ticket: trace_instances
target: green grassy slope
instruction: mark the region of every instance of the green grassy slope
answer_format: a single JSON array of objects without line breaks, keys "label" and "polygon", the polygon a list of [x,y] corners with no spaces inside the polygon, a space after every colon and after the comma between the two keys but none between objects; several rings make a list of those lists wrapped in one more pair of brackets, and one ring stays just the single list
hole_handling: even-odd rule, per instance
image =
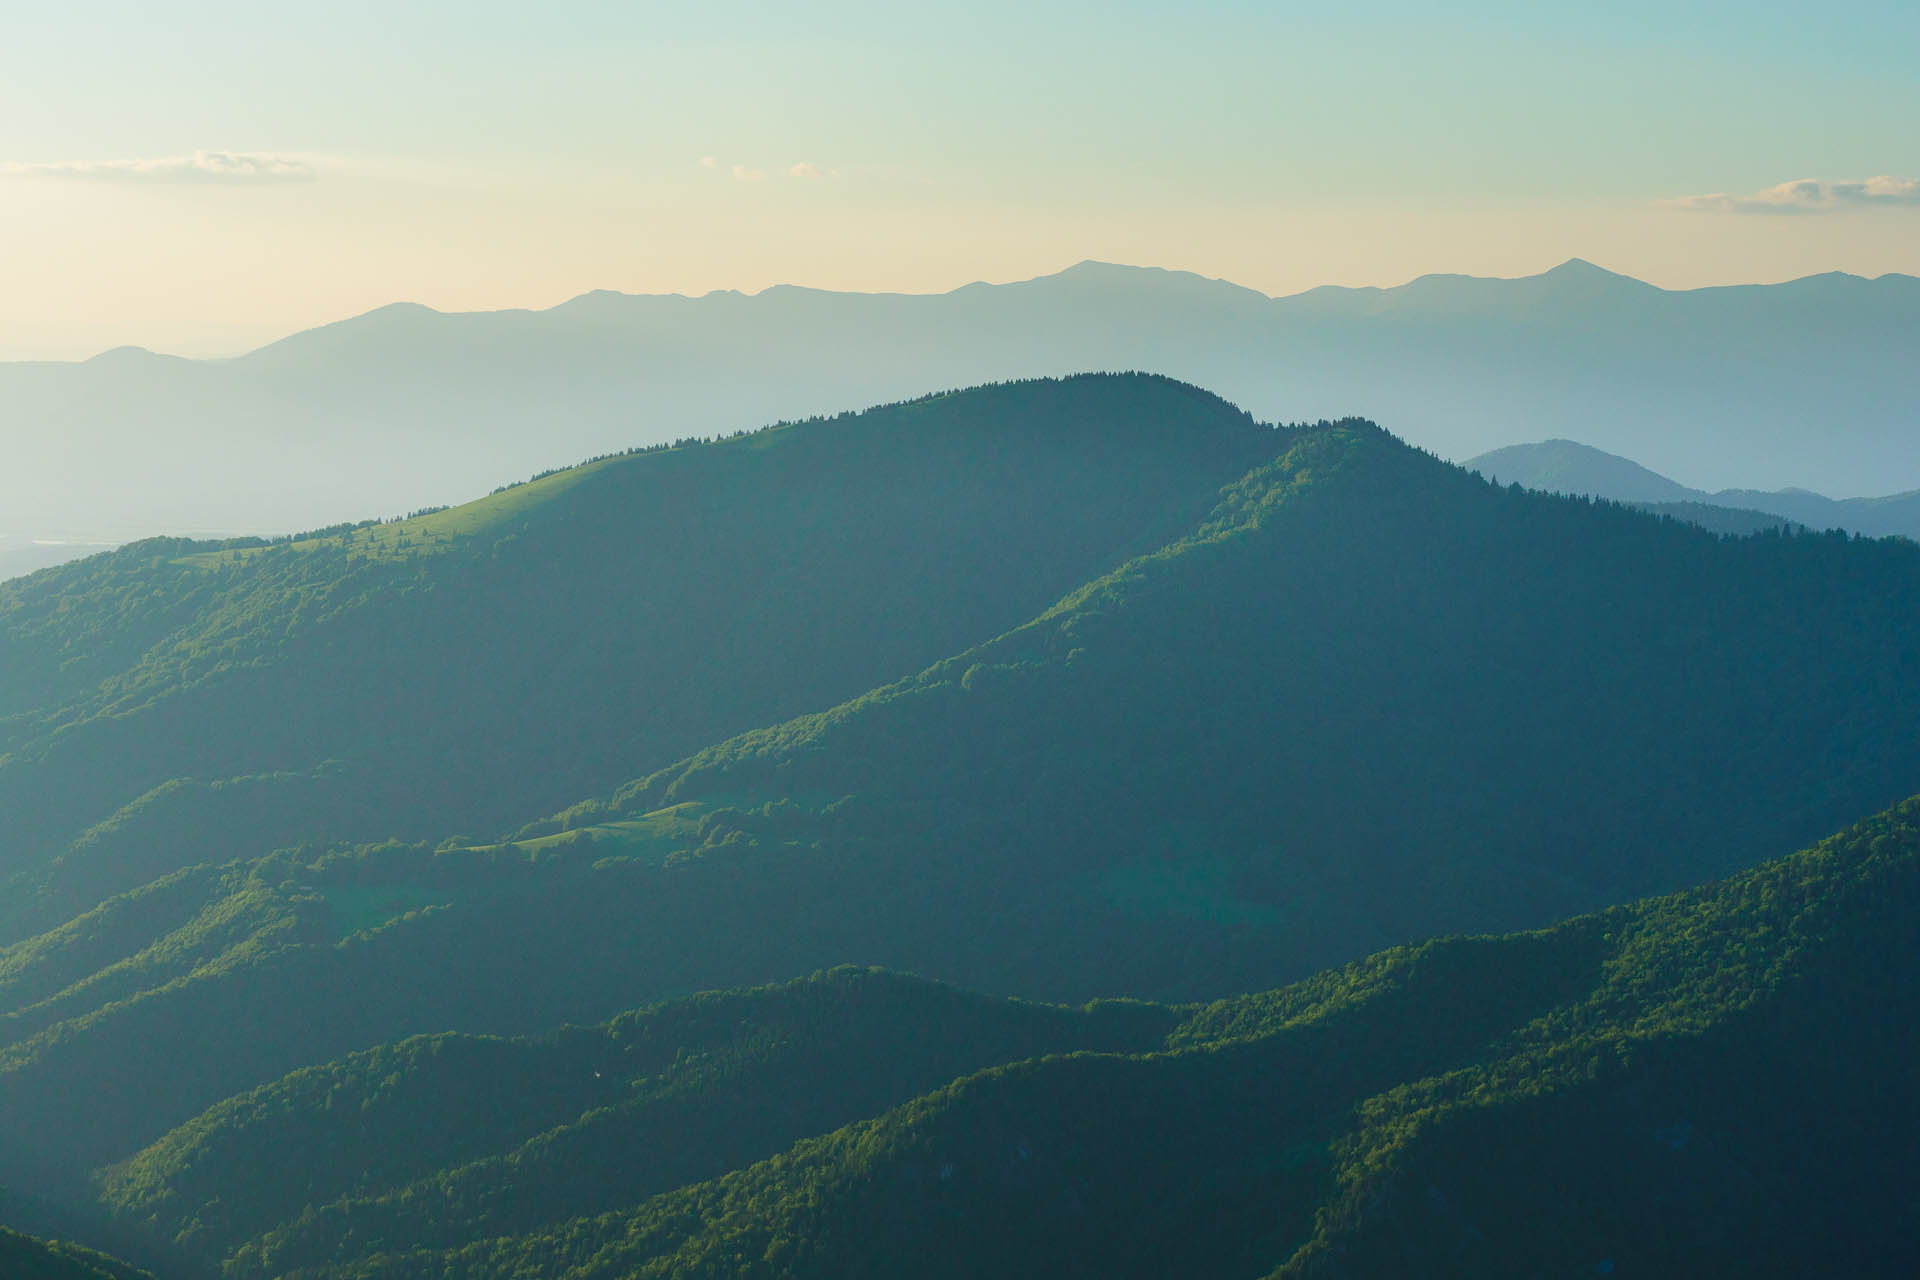
[{"label": "green grassy slope", "polygon": [[181,866],[253,855],[304,841],[424,838],[513,827],[742,730],[829,705],[1001,631],[1206,510],[1221,486],[1270,453],[1273,433],[1212,396],[1164,379],[1129,374],[988,387],[699,445],[620,456],[543,478],[457,509],[265,547],[152,541],[0,587],[0,875],[13,876],[0,907],[0,939],[20,939]]},{"label": "green grassy slope", "polygon": [[1909,1065],[1920,1044],[1920,801],[1912,801],[1803,852],[1706,888],[1614,909],[1529,935],[1450,939],[1399,949],[1289,988],[1188,1011],[1158,1052],[1076,1053],[994,1067],[723,1177],[543,1231],[444,1250],[377,1254],[304,1274],[337,1280],[688,1277],[1079,1276],[1904,1275],[1920,1242],[1913,1178],[1920,1100]]}]

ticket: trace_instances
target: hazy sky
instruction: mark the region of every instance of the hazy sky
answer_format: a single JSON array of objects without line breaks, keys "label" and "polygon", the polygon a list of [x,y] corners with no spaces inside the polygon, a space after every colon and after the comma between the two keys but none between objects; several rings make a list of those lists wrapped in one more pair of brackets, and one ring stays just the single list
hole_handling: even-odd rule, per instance
[{"label": "hazy sky", "polygon": [[1189,269],[1281,294],[1323,283],[1393,284],[1428,271],[1527,275],[1574,255],[1674,288],[1830,271],[1920,273],[1920,3],[1506,3],[1141,3],[795,4],[463,0],[412,4],[68,0],[60,4],[6,3],[0,43],[0,358],[79,358],[124,342],[187,354],[225,354],[401,298],[449,309],[549,305],[591,288],[694,293],[787,281],[833,288],[927,291],[1047,273],[1086,257]]}]

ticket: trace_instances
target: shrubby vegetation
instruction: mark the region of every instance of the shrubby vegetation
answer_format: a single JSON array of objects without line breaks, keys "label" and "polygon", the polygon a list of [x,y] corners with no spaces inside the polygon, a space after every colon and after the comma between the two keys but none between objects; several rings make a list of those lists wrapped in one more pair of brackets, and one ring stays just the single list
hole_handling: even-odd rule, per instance
[{"label": "shrubby vegetation", "polygon": [[[1910,793],[1920,769],[1920,639],[1912,620],[1920,547],[1783,531],[1736,539],[1626,509],[1493,487],[1354,420],[1272,430],[1179,383],[1119,376],[1005,386],[574,468],[450,511],[270,547],[151,542],[0,589],[0,913],[0,1180],[113,1212],[192,1266],[250,1277],[994,1273],[1260,1273],[1458,1256],[1466,1273],[1720,1258],[1753,1220],[1743,1178],[1844,1217],[1825,1191],[1754,1167],[1801,1147],[1834,1160],[1874,1124],[1905,1125],[1913,1104],[1883,1070],[1912,1047],[1875,1010],[1909,1008],[1912,992],[1870,965],[1908,945],[1910,812],[1720,887],[1535,932],[1402,946],[1411,937],[1527,928],[1752,865]],[[1862,1249],[1891,1248],[1892,1194],[1845,1181]],[[851,961],[1075,1007],[1011,1003],[863,970],[763,986]],[[1542,1230],[1519,1244],[1487,1225],[1533,1194]],[[1733,1079],[1773,1110],[1750,1124],[1708,1094]],[[1644,1129],[1666,1150],[1734,1153],[1675,1173],[1635,1142]],[[1792,1091],[1836,1098],[1818,1122],[1793,1119]],[[1587,1182],[1553,1152],[1600,1151]],[[1691,1216],[1649,1220],[1641,1189]],[[1624,1223],[1669,1223],[1627,1252]],[[1116,994],[1166,1002],[1077,1007]]]},{"label": "shrubby vegetation", "polygon": [[46,1242],[0,1227],[0,1274],[11,1280],[153,1280],[148,1275],[116,1260],[83,1247],[62,1242]]},{"label": "shrubby vegetation", "polygon": [[[1920,576],[1920,547],[1827,535],[1726,539],[1615,507],[1486,486],[1358,422],[1297,430],[1285,455],[1225,490],[1213,516],[1188,535],[1095,581],[1007,635],[827,712],[735,738],[567,818],[584,826],[681,802],[721,806],[743,841],[861,863],[869,893],[902,858],[914,865],[912,892],[986,920],[1018,903],[1032,925],[976,954],[923,942],[871,957],[995,989],[1064,997],[1116,990],[1177,998],[1253,987],[1423,933],[1520,927],[1719,874],[1806,841],[1900,797],[1920,773],[1920,749],[1906,727],[1920,710],[1920,638],[1904,600]],[[780,803],[804,795],[846,798],[831,808]]]},{"label": "shrubby vegetation", "polygon": [[1276,991],[1174,1009],[1119,1004],[1072,1010],[997,1001],[872,971],[839,971],[784,986],[701,997],[536,1041],[415,1040],[304,1072],[215,1109],[107,1177],[111,1202],[226,1259],[225,1275],[349,1279],[675,1276],[1119,1275],[1896,1274],[1916,1242],[1909,1165],[1920,1109],[1906,1065],[1920,1042],[1920,988],[1904,962],[1920,945],[1920,799],[1803,852],[1715,885],[1505,937],[1454,937],[1396,949]]},{"label": "shrubby vegetation", "polygon": [[0,941],[28,936],[178,866],[250,856],[304,841],[424,839],[517,826],[742,730],[834,703],[1007,628],[1209,506],[1219,487],[1268,454],[1272,433],[1216,398],[1162,378],[1093,376],[989,388],[710,443],[621,455],[524,484],[477,503],[397,523],[344,527],[270,547],[155,539],[0,588],[0,870],[12,878],[0,907]]},{"label": "shrubby vegetation", "polygon": [[[1111,379],[993,390],[1034,413],[1017,432],[964,394],[922,402],[957,468],[1057,419],[1064,452],[1120,422],[1148,438],[1191,401],[1219,430],[1204,452],[1256,439],[1281,453],[1211,497],[1211,509],[1142,536],[1144,550],[988,643],[828,711],[737,738],[520,828],[505,842],[460,816],[416,839],[336,845],[312,817],[358,826],[440,804],[425,774],[524,797],[532,783],[488,772],[527,744],[545,742],[557,777],[595,755],[597,715],[635,724],[631,704],[558,677],[555,718],[511,732],[369,706],[379,689],[345,698],[372,756],[160,785],[71,841],[15,904],[73,903],[64,922],[0,951],[0,1131],[10,1165],[66,1186],[141,1149],[209,1107],[301,1068],[420,1033],[520,1036],[690,991],[765,983],[839,963],[881,964],[999,992],[1075,1002],[1106,994],[1188,1000],[1259,988],[1420,935],[1524,926],[1728,871],[1891,801],[1917,772],[1915,631],[1903,603],[1920,584],[1920,551],[1909,544],[1781,534],[1733,541],[1622,509],[1491,487],[1354,421],[1269,431],[1174,383]],[[802,431],[826,430],[814,471],[781,472],[819,497],[844,445],[876,481],[886,454],[864,434],[886,421],[850,418],[643,458],[636,466],[790,448]],[[231,678],[282,689],[307,657],[241,663],[51,736],[46,760],[88,758],[86,742]],[[705,713],[725,662],[656,686],[683,728]],[[345,583],[395,562],[364,548],[258,551],[291,567],[344,556]],[[420,681],[497,680],[527,659],[510,643],[466,674],[415,663]],[[527,681],[475,695],[495,712],[543,704],[545,686]],[[1154,450],[1142,442],[1100,484],[1117,493]],[[608,473],[589,471],[527,485],[516,503],[561,480],[582,494]],[[104,900],[89,896],[113,876],[160,878]],[[262,734],[318,731],[276,706]],[[222,863],[241,839],[292,847]],[[189,559],[157,573],[248,575]],[[909,593],[861,606],[910,620]],[[357,635],[353,611],[312,635]],[[426,520],[474,524],[484,516],[461,508]]]},{"label": "shrubby vegetation", "polygon": [[1696,502],[1643,502],[1626,504],[1637,509],[1697,525],[1718,534],[1740,536],[1769,532],[1808,533],[1811,528],[1789,519],[1761,511]]},{"label": "shrubby vegetation", "polygon": [[531,1041],[449,1036],[418,1037],[301,1072],[219,1105],[105,1176],[105,1200],[112,1208],[211,1262],[231,1253],[234,1274],[264,1275],[385,1247],[449,1246],[613,1209],[775,1154],[795,1141],[870,1115],[981,1067],[1065,1050],[1151,1048],[1175,1021],[1158,1007],[1108,1002],[1077,1011],[990,998],[879,971],[840,969],[781,986],[699,996]]}]

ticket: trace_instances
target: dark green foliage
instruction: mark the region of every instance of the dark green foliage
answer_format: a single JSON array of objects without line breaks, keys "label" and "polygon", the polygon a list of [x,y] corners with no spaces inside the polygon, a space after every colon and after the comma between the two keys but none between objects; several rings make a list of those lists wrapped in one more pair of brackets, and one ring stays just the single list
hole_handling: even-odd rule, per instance
[{"label": "dark green foliage", "polygon": [[[1015,1006],[867,973],[677,1004],[539,1041],[512,1039],[687,993],[869,962],[1040,999],[1125,993],[1186,1001],[1265,986],[1419,936],[1521,927],[1744,867],[1912,791],[1920,772],[1919,547],[1786,533],[1733,540],[1626,509],[1492,487],[1355,421],[1271,431],[1178,383],[1106,377],[1005,387],[561,472],[469,507],[272,547],[147,544],[0,590],[0,795],[17,943],[0,950],[0,1175],[75,1204],[103,1193],[124,1222],[253,1278],[311,1265],[349,1275],[722,1274],[1262,1274],[1291,1260],[1432,1257],[1448,1223],[1484,1224],[1501,1198],[1559,1184],[1600,1223],[1633,1221],[1637,1202],[1554,1173],[1549,1149],[1594,1110],[1618,1144],[1766,1047],[1758,1018],[1812,1045],[1846,1043],[1824,1011],[1908,1000],[1896,982],[1853,1007],[1837,938],[1878,862],[1837,845],[1716,889],[1530,934],[1406,947],[1273,993],[1196,1009]],[[1889,1032],[1853,1077],[1790,1061],[1755,1096],[1830,1083],[1892,1115],[1902,1095],[1876,1072],[1905,1032]],[[1537,1212],[1580,1249],[1613,1237],[1546,1203]],[[1492,1116],[1512,1117],[1512,1161],[1475,1166]],[[1907,944],[1869,912],[1861,955]],[[1888,867],[1907,868],[1905,811],[1888,820]],[[1683,1203],[1696,1184],[1639,1169],[1637,1181]],[[849,702],[671,757],[867,688]],[[1741,1221],[1738,1197],[1702,1203],[1706,1220]],[[1835,994],[1796,1005],[1799,973]],[[1775,1153],[1806,1135],[1751,1129]],[[1539,1252],[1548,1272],[1589,1263]]]},{"label": "dark green foliage", "polygon": [[[1827,535],[1724,539],[1618,508],[1488,486],[1404,447],[1368,424],[1342,423],[1292,432],[1286,455],[1225,491],[1222,504],[1194,533],[1091,584],[1010,634],[837,709],[723,743],[620,794],[586,820],[682,801],[728,805],[745,840],[810,848],[820,866],[858,866],[837,893],[892,894],[896,917],[1021,921],[991,937],[920,932],[858,955],[991,988],[1070,998],[1107,990],[1180,998],[1253,987],[1421,934],[1526,926],[1729,871],[1891,802],[1920,780],[1920,636],[1908,602],[1920,579],[1920,548]],[[830,812],[793,805],[754,817],[755,802],[798,794],[849,798]]]},{"label": "dark green foliage", "polygon": [[1760,511],[1689,501],[1684,502],[1634,503],[1630,505],[1653,514],[1696,525],[1715,533],[1742,537],[1770,531],[1807,532],[1807,528],[1788,518]]},{"label": "dark green foliage", "polygon": [[299,1273],[339,1280],[691,1277],[1084,1276],[1905,1275],[1920,1239],[1913,1188],[1920,1099],[1909,1065],[1920,1041],[1920,799],[1801,853],[1708,888],[1587,916],[1539,934],[1443,940],[1396,950],[1284,990],[1191,1010],[1157,1053],[1062,1055],[991,1068],[775,1157],[620,1211],[436,1253],[405,1252]]},{"label": "dark green foliage", "polygon": [[34,933],[177,866],[254,855],[303,841],[416,838],[517,825],[750,727],[829,705],[1014,625],[1087,577],[1169,537],[1212,503],[1216,490],[1269,453],[1272,433],[1214,397],[1163,378],[1092,376],[988,388],[683,448],[615,457],[417,520],[352,527],[273,546],[152,540],[0,588],[0,876],[15,876],[0,912],[0,939]]},{"label": "dark green foliage", "polygon": [[153,1280],[147,1273],[80,1246],[57,1241],[46,1242],[0,1227],[0,1275],[7,1280]]},{"label": "dark green foliage", "polygon": [[1151,1049],[1172,1029],[1175,1015],[1155,1006],[1106,1003],[1079,1011],[993,999],[883,972],[843,969],[777,987],[706,995],[630,1014],[600,1028],[563,1031],[532,1042],[443,1035],[417,1038],[310,1069],[221,1104],[106,1175],[104,1201],[126,1222],[136,1223],[211,1261],[230,1255],[233,1274],[270,1276],[295,1267],[387,1249],[453,1245],[613,1209],[775,1154],[794,1141],[875,1113],[983,1066],[1073,1049]]},{"label": "dark green foliage", "polygon": [[[1107,993],[1189,999],[1260,987],[1415,936],[1520,926],[1726,872],[1890,801],[1920,772],[1916,635],[1906,604],[1920,585],[1920,550],[1825,536],[1728,540],[1622,509],[1491,487],[1351,421],[1259,435],[1284,453],[1217,494],[1213,510],[999,638],[832,710],[722,743],[671,769],[523,828],[516,841],[311,847],[166,877],[0,953],[0,1133],[9,1166],[69,1187],[221,1102],[304,1067],[419,1033],[528,1034],[689,991],[764,983],[838,963],[880,963],[985,989],[1076,1001]],[[220,815],[298,813],[271,798],[311,794],[321,812],[396,813],[378,769],[346,763],[154,790],[71,846],[49,878],[103,863],[120,870],[161,845],[139,833],[173,830],[179,858],[228,838]],[[1170,414],[1196,392],[1117,378],[1085,384],[1100,395],[1145,387]],[[435,758],[465,788],[461,750],[484,756],[499,734]],[[994,438],[991,417],[960,417],[955,438]],[[992,393],[1060,398],[1086,389],[1072,382]],[[780,431],[704,449],[787,448]],[[804,427],[857,434],[866,418]],[[675,698],[722,684],[673,683]]]}]

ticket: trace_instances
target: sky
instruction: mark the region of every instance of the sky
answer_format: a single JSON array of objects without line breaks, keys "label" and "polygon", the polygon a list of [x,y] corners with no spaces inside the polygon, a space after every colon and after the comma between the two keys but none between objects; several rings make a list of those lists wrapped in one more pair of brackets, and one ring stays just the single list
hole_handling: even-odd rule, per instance
[{"label": "sky", "polygon": [[549,306],[591,289],[694,293],[795,283],[825,288],[922,292],[1044,274],[1087,258],[1190,270],[1281,295],[1324,284],[1394,285],[1430,271],[1525,276],[1575,256],[1672,288],[1786,279],[1828,270],[1920,273],[1920,5],[1901,3],[1409,3],[1000,3],[615,3],[598,0],[271,3],[0,0],[0,359],[79,359],[125,343],[190,356],[236,354],[294,331],[404,299],[448,310]]}]

